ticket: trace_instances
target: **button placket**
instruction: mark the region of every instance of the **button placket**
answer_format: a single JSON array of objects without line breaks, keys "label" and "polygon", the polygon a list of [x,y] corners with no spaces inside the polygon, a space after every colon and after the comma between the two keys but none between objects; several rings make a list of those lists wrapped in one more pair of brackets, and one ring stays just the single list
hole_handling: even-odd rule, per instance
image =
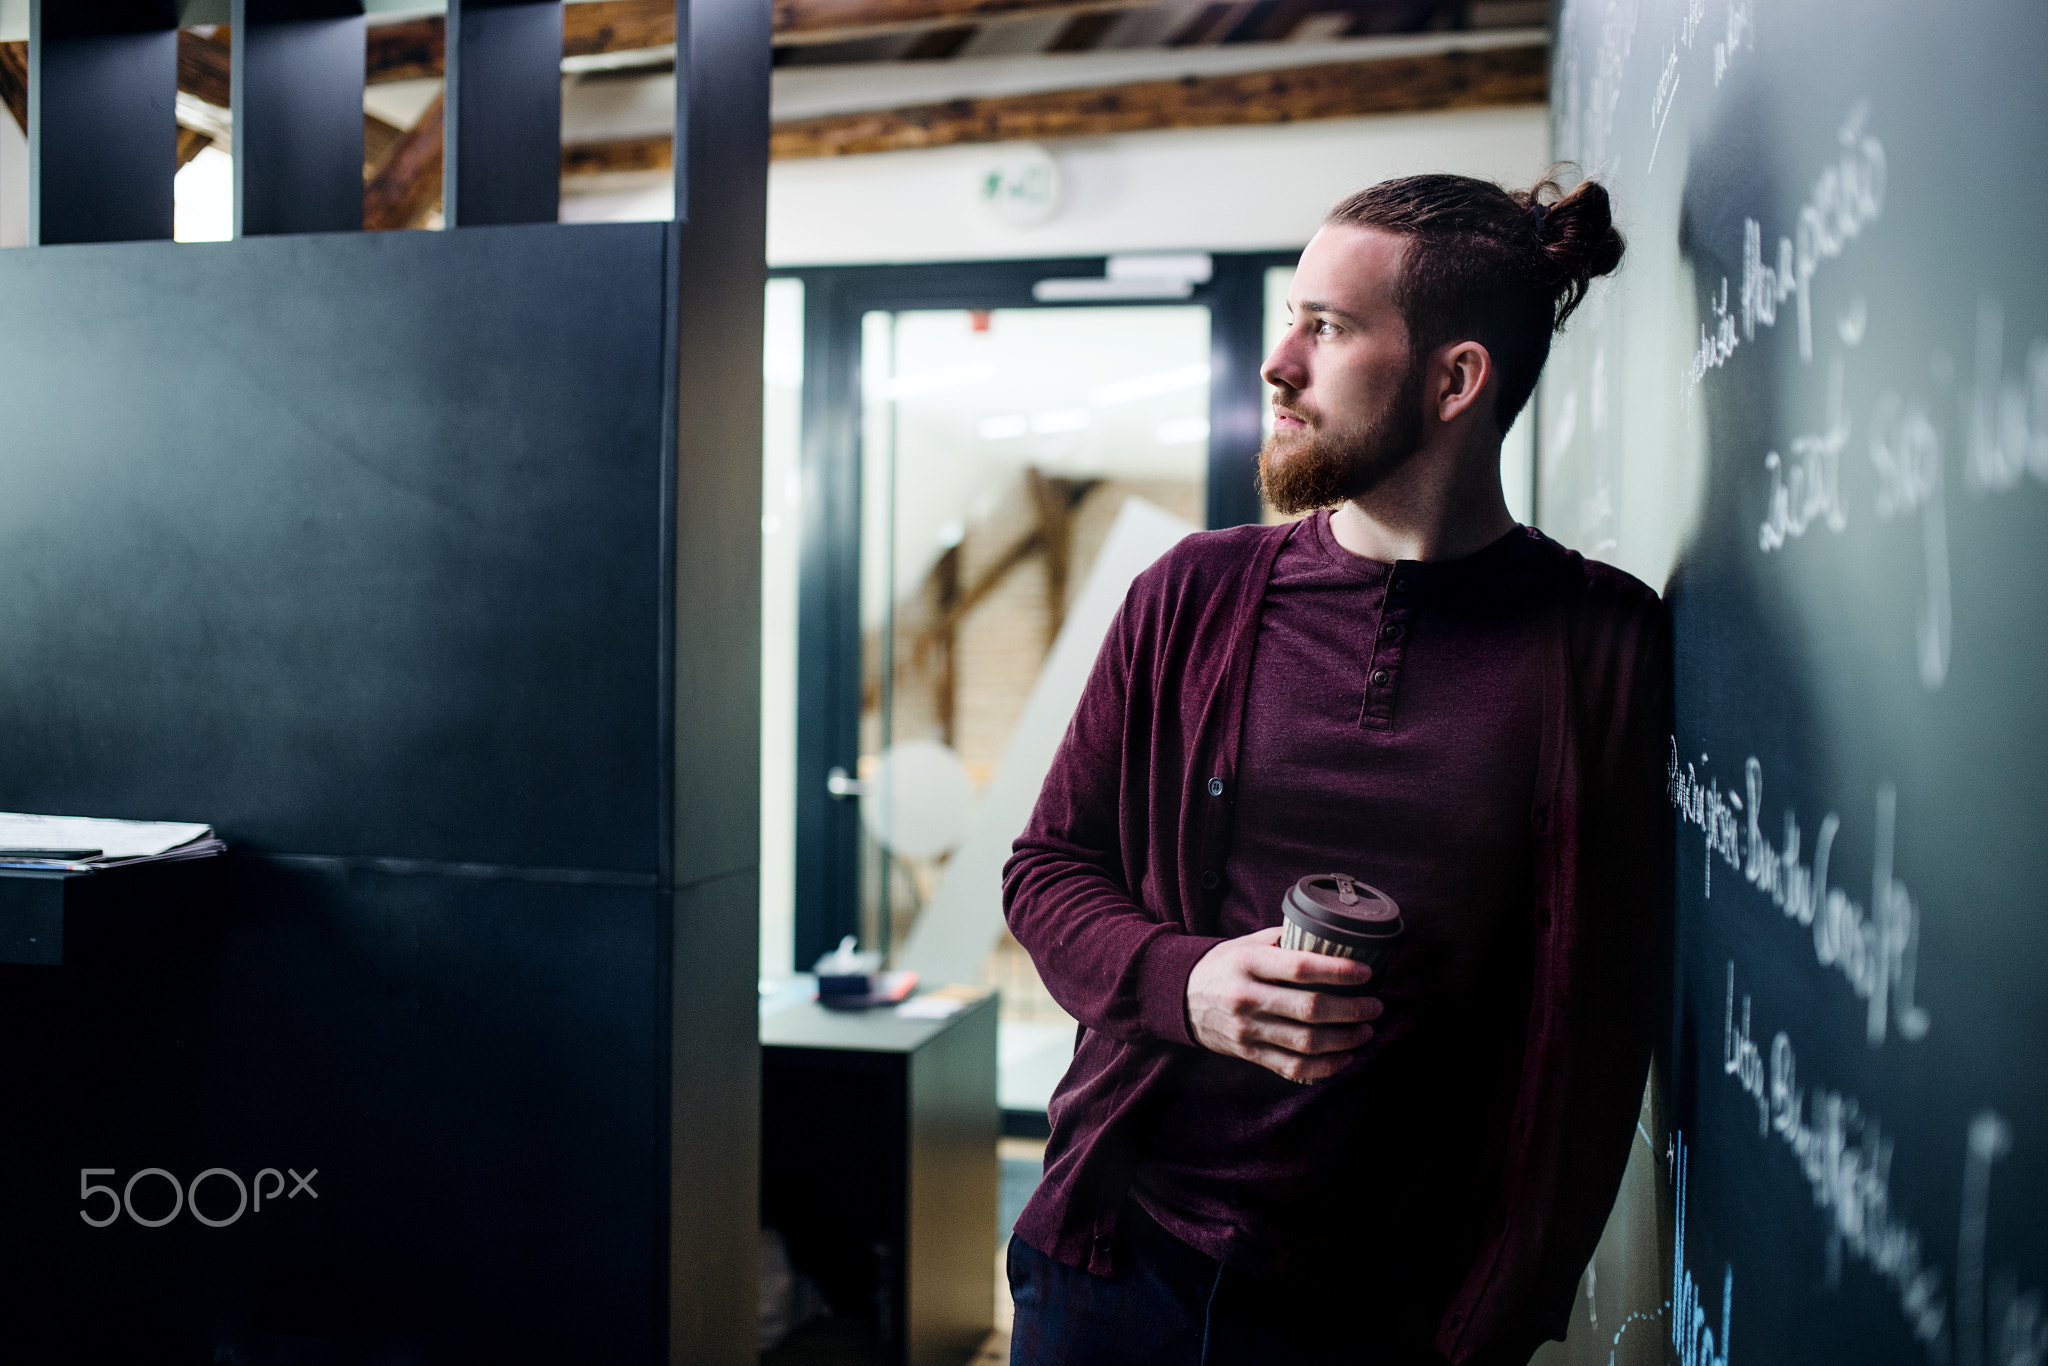
[{"label": "button placket", "polygon": [[1397,561],[1382,598],[1379,616],[1372,628],[1370,659],[1366,673],[1365,697],[1360,720],[1361,726],[1378,729],[1390,728],[1408,640],[1410,636],[1416,592],[1416,566]]}]

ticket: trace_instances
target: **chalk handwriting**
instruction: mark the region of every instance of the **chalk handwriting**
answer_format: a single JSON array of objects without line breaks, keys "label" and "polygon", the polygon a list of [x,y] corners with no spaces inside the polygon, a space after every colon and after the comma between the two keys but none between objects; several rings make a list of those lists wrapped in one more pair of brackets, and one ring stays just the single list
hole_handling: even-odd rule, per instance
[{"label": "chalk handwriting", "polygon": [[1849,442],[1850,428],[1844,406],[1844,366],[1838,357],[1830,368],[1827,429],[1820,434],[1796,436],[1791,444],[1792,461],[1788,471],[1776,450],[1766,454],[1765,465],[1772,478],[1767,515],[1759,529],[1759,545],[1765,553],[1782,547],[1788,538],[1801,537],[1817,519],[1829,530],[1840,533],[1847,523],[1839,492],[1840,454]]},{"label": "chalk handwriting", "polygon": [[2048,341],[2036,338],[2028,350],[2024,383],[2006,379],[2003,363],[2004,312],[1998,301],[1982,300],[1978,312],[1975,383],[1967,402],[1968,457],[1965,463],[1966,484],[1976,491],[2001,491],[2013,488],[2027,475],[2048,483]]},{"label": "chalk handwriting", "polygon": [[1585,135],[1586,151],[1594,167],[1604,167],[1607,161],[1608,146],[1626,77],[1626,66],[1638,18],[1636,0],[1606,0],[1586,110],[1587,127]]},{"label": "chalk handwriting", "polygon": [[[1905,1221],[1893,1205],[1890,1181],[1894,1147],[1875,1115],[1867,1112],[1855,1097],[1818,1087],[1810,1094],[1799,1085],[1795,1052],[1788,1035],[1780,1030],[1772,1040],[1769,1060],[1767,1137],[1775,1134],[1797,1161],[1817,1206],[1828,1215],[1827,1284],[1837,1285],[1841,1257],[1846,1254],[1862,1262],[1891,1286],[1910,1329],[1932,1356],[1947,1346],[1948,1306],[1942,1294],[1940,1268],[1928,1262],[1921,1233]],[[1734,966],[1730,963],[1731,1000]]]},{"label": "chalk handwriting", "polygon": [[1883,143],[1867,130],[1869,106],[1860,103],[1837,130],[1837,155],[1818,175],[1806,201],[1797,212],[1792,236],[1779,238],[1772,261],[1764,260],[1762,224],[1744,219],[1743,274],[1739,303],[1741,326],[1739,334],[1728,309],[1726,279],[1722,281],[1718,298],[1709,297],[1714,329],[1702,322],[1700,341],[1686,370],[1689,383],[1696,388],[1709,370],[1723,366],[1741,340],[1754,340],[1757,327],[1775,327],[1780,306],[1789,298],[1796,303],[1801,359],[1812,361],[1811,286],[1822,264],[1837,257],[1882,214],[1888,169]]},{"label": "chalk handwriting", "polygon": [[[1735,965],[1730,959],[1724,1021],[1723,1069],[1759,1107],[1759,1137],[1777,1136],[1798,1162],[1819,1208],[1829,1213],[1830,1225],[1825,1252],[1825,1283],[1837,1287],[1844,1254],[1861,1261],[1891,1285],[1910,1328],[1935,1366],[2041,1366],[2048,1361],[2048,1327],[2038,1289],[2021,1290],[2011,1270],[1988,1276],[1987,1255],[1993,1167],[2012,1152],[2013,1132],[2008,1121],[1991,1109],[1975,1114],[1967,1128],[1951,1312],[1941,1292],[1941,1269],[1928,1258],[1922,1236],[1894,1206],[1890,1183],[1896,1149],[1877,1119],[1853,1096],[1818,1088],[1810,1094],[1799,1085],[1795,1050],[1785,1031],[1774,1034],[1766,1062],[1753,1040],[1751,998],[1745,993],[1737,1024]],[[1676,1211],[1682,1229],[1686,1214],[1681,1194]],[[1678,1156],[1681,1190],[1684,1158],[1682,1146]]]},{"label": "chalk handwriting", "polygon": [[1993,1166],[2010,1154],[2014,1138],[2011,1124],[1995,1111],[1985,1110],[1973,1117],[1967,1132],[1960,1210],[1955,1288],[1955,1366],[2040,1366],[2048,1356],[2048,1324],[2044,1324],[2039,1290],[2020,1292],[2010,1271],[1987,1281],[1986,1254],[1992,1204],[1990,1195]]},{"label": "chalk handwriting", "polygon": [[1924,405],[1887,391],[1880,397],[1873,416],[1870,457],[1880,479],[1874,506],[1880,521],[1919,513],[1922,533],[1923,593],[1915,625],[1919,672],[1923,686],[1932,691],[1944,683],[1952,648],[1952,604],[1943,484],[1942,440]]},{"label": "chalk handwriting", "polygon": [[1686,0],[1685,10],[1681,20],[1681,35],[1684,46],[1690,49],[1705,19],[1707,6],[1706,0]]},{"label": "chalk handwriting", "polygon": [[1795,293],[1798,279],[1792,242],[1789,237],[1779,237],[1774,265],[1763,260],[1761,225],[1755,220],[1746,218],[1744,224],[1745,237],[1740,302],[1744,340],[1754,340],[1758,323],[1770,328],[1775,325],[1778,307]]},{"label": "chalk handwriting", "polygon": [[1835,258],[1882,213],[1887,177],[1887,161],[1882,143],[1864,130],[1869,116],[1868,105],[1858,105],[1838,131],[1839,156],[1823,170],[1797,220],[1795,247],[1801,359],[1812,359],[1811,316],[1811,283],[1822,261]]},{"label": "chalk handwriting", "polygon": [[1734,1008],[1735,988],[1734,964],[1731,959],[1728,964],[1726,1001],[1724,1007],[1723,1074],[1733,1076],[1754,1101],[1758,1112],[1758,1134],[1763,1137],[1769,1133],[1769,1100],[1763,1052],[1754,1042],[1751,1023],[1752,1002],[1746,994],[1743,998],[1740,1024],[1736,1021]]},{"label": "chalk handwriting", "polygon": [[1956,1313],[1955,1317],[1957,1366],[1984,1366],[1985,1256],[1989,1222],[1989,1196],[1992,1165],[2010,1152],[2012,1137],[2010,1125],[1994,1112],[1987,1111],[1976,1115],[1968,1129],[1962,1190],[1955,1281]]},{"label": "chalk handwriting", "polygon": [[1654,131],[1652,147],[1645,173],[1652,172],[1665,127],[1675,102],[1680,79],[1678,49],[1675,43],[1667,53],[1652,104],[1651,124]]},{"label": "chalk handwriting", "polygon": [[1584,165],[1592,175],[1608,170],[1607,151],[1626,75],[1626,68],[1638,15],[1638,0],[1567,0],[1558,21],[1559,33],[1582,33],[1597,22],[1597,38],[1591,43],[1590,74],[1582,83],[1578,43],[1564,45],[1559,74],[1559,151]]},{"label": "chalk handwriting", "polygon": [[1730,868],[1739,868],[1741,824],[1732,794],[1722,794],[1718,786],[1718,777],[1710,777],[1704,783],[1699,780],[1691,763],[1687,763],[1683,772],[1678,770],[1678,757],[1674,736],[1668,761],[1667,795],[1684,821],[1700,829],[1704,836],[1704,896],[1711,899],[1713,863],[1718,853]]},{"label": "chalk handwriting", "polygon": [[1868,302],[1860,295],[1852,301],[1849,311],[1838,318],[1836,325],[1837,335],[1845,347],[1853,348],[1859,346],[1867,333],[1868,321]]},{"label": "chalk handwriting", "polygon": [[1754,50],[1754,21],[1753,0],[1729,0],[1725,40],[1716,43],[1713,50],[1714,70],[1714,82],[1717,87],[1721,84],[1737,52],[1745,45]]},{"label": "chalk handwriting", "polygon": [[1692,763],[1681,770],[1674,737],[1667,763],[1667,794],[1684,819],[1706,832],[1708,865],[1716,853],[1783,912],[1786,918],[1811,929],[1817,963],[1840,972],[1865,1005],[1866,1041],[1873,1048],[1880,1046],[1893,1028],[1906,1042],[1925,1038],[1931,1023],[1928,1012],[1915,1001],[1921,914],[1907,887],[1893,875],[1897,795],[1891,784],[1880,785],[1877,794],[1870,909],[1829,883],[1831,851],[1843,823],[1837,813],[1827,813],[1819,827],[1809,862],[1802,858],[1803,833],[1794,813],[1785,811],[1783,845],[1775,845],[1762,833],[1763,775],[1761,763],[1752,756],[1745,764],[1745,794],[1719,791],[1717,778],[1702,786]]},{"label": "chalk handwriting", "polygon": [[1636,1311],[1623,1318],[1620,1328],[1613,1334],[1610,1345],[1610,1354],[1608,1366],[1617,1366],[1619,1343],[1629,1328],[1637,1322],[1646,1322],[1662,1317],[1663,1311],[1670,1307],[1667,1300],[1659,1309],[1648,1311]]},{"label": "chalk handwriting", "polygon": [[1733,1296],[1732,1264],[1724,1264],[1718,1338],[1707,1320],[1706,1308],[1701,1302],[1700,1289],[1687,1266],[1687,1228],[1688,1155],[1681,1133],[1675,1136],[1674,1184],[1676,1213],[1671,1310],[1671,1343],[1677,1354],[1678,1366],[1728,1366]]},{"label": "chalk handwriting", "polygon": [[1728,305],[1728,280],[1723,276],[1717,296],[1710,295],[1708,301],[1714,324],[1711,334],[1705,321],[1701,322],[1699,340],[1687,373],[1690,384],[1695,387],[1703,380],[1707,372],[1725,365],[1739,343],[1735,319],[1730,313]]}]

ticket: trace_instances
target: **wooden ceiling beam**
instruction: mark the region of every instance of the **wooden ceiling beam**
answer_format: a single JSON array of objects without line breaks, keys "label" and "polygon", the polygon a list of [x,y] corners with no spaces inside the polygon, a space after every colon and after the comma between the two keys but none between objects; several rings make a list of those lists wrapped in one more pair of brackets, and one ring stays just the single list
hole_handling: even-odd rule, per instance
[{"label": "wooden ceiling beam", "polygon": [[412,128],[396,140],[364,191],[364,229],[375,231],[418,227],[441,201],[444,132],[442,96],[437,95]]},{"label": "wooden ceiling beam", "polygon": [[213,136],[182,125],[177,128],[176,157],[177,168],[181,169],[214,141]]},{"label": "wooden ceiling beam", "polygon": [[[1145,7],[1152,0],[773,0],[774,41],[778,44],[823,44],[891,32],[972,24],[998,19]],[[564,58],[587,57],[665,47],[676,42],[672,0],[597,0],[564,6]],[[371,84],[442,76],[445,62],[445,21],[437,16],[369,27],[365,76]]]},{"label": "wooden ceiling beam", "polygon": [[567,4],[563,8],[563,56],[580,57],[666,46],[676,42],[674,0],[596,0],[592,3]]},{"label": "wooden ceiling beam", "polygon": [[771,129],[771,157],[789,159],[935,147],[963,143],[1089,137],[1133,131],[1284,123],[1392,113],[1432,111],[1542,102],[1547,98],[1549,55],[1544,45],[1468,50],[1104,87],[941,102],[904,108],[778,122]]},{"label": "wooden ceiling beam", "polygon": [[[1548,50],[1540,44],[1082,89],[953,101],[901,109],[852,113],[776,123],[771,130],[771,157],[780,160],[995,141],[1093,136],[1130,131],[1287,123],[1382,114],[1540,103],[1547,98]],[[669,170],[672,164],[669,138],[658,136],[564,147],[564,178]]]},{"label": "wooden ceiling beam", "polygon": [[28,82],[27,44],[23,42],[0,43],[0,99],[26,136]]},{"label": "wooden ceiling beam", "polygon": [[673,165],[672,139],[666,134],[590,144],[567,145],[563,149],[562,168],[565,179],[607,174],[626,174],[669,171]]},{"label": "wooden ceiling beam", "polygon": [[182,28],[178,34],[177,79],[179,91],[224,110],[231,106],[231,43],[226,26],[221,26],[211,38]]}]

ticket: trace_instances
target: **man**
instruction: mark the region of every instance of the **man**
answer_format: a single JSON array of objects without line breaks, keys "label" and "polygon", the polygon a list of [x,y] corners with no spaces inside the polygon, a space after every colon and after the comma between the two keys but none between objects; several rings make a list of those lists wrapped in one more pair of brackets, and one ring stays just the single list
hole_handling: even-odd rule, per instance
[{"label": "man", "polygon": [[[1512,522],[1498,479],[1501,437],[1531,394],[1554,331],[1623,251],[1599,184],[1515,194],[1467,177],[1429,175],[1379,184],[1338,206],[1304,252],[1290,294],[1291,326],[1265,364],[1276,424],[1258,464],[1263,496],[1300,522],[1192,535],[1133,583],[1005,875],[1006,916],[1054,995],[1082,1024],[1074,1061],[1053,1099],[1045,1174],[1010,1247],[1015,1363],[1375,1362],[1520,1363],[1563,1327],[1624,1167],[1646,1066],[1652,947],[1670,893],[1660,759],[1668,730],[1668,626],[1650,589]],[[1406,926],[1377,973],[1348,960],[1279,948],[1280,899],[1304,874],[1344,874],[1392,896]]]}]

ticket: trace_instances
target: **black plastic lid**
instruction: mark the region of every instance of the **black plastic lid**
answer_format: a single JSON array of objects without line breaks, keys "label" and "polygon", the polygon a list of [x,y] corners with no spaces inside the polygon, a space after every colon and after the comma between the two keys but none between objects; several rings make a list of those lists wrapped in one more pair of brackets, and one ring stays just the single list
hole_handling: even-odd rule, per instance
[{"label": "black plastic lid", "polygon": [[1327,873],[1304,876],[1290,888],[1283,901],[1283,915],[1295,919],[1318,934],[1340,942],[1383,941],[1401,933],[1403,927],[1398,905],[1386,893],[1346,874]]}]

